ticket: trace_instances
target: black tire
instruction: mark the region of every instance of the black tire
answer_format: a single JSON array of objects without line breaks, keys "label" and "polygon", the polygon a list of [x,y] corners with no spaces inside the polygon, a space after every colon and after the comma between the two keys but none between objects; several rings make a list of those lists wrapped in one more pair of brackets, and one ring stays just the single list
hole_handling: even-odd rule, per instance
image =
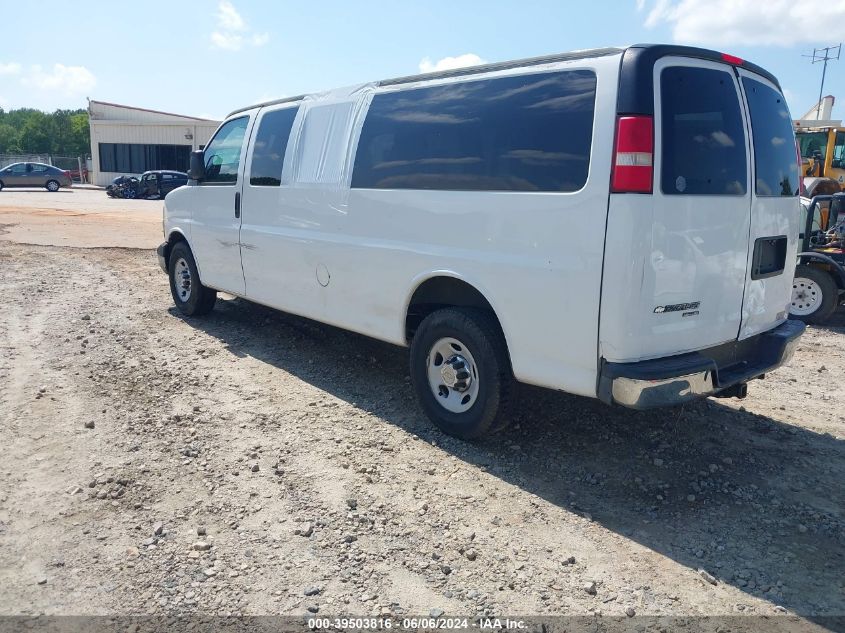
[{"label": "black tire", "polygon": [[[445,308],[434,312],[424,319],[415,333],[410,350],[410,376],[422,409],[432,422],[445,433],[466,440],[476,439],[505,428],[510,420],[514,406],[516,384],[513,376],[504,338],[494,317],[489,312],[470,308]],[[478,381],[478,390],[475,401],[466,411],[460,412],[449,411],[439,403],[428,379],[428,361],[434,345],[443,338],[453,338],[463,343],[475,361]]]},{"label": "black tire", "polygon": [[45,183],[45,187],[48,191],[53,192],[58,192],[61,187],[60,183],[57,180],[51,179]]},{"label": "black tire", "polygon": [[0,182],[0,191],[2,191],[4,186],[3,182],[1,180]]},{"label": "black tire", "polygon": [[[178,242],[172,247],[168,262],[168,273],[172,297],[177,308],[186,316],[199,316],[209,313],[213,308],[216,301],[217,291],[202,285],[195,260],[189,247],[186,242]],[[185,280],[176,278],[181,274],[177,272],[177,268],[185,268],[180,264],[180,260],[186,264],[189,274],[188,282],[189,289],[186,295],[184,287],[179,287]]]},{"label": "black tire", "polygon": [[804,264],[796,267],[793,285],[793,291],[798,290],[799,280],[803,278],[813,281],[819,289],[811,292],[821,292],[822,296],[817,308],[809,314],[796,314],[792,312],[792,307],[798,305],[794,296],[790,308],[791,317],[809,324],[821,324],[827,321],[836,310],[839,302],[838,287],[833,277],[826,271],[813,266]]}]

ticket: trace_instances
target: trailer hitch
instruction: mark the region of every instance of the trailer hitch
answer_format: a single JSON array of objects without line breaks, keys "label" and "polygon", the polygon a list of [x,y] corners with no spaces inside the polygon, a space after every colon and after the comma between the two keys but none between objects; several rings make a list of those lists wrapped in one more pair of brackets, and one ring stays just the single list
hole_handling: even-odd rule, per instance
[{"label": "trailer hitch", "polygon": [[731,386],[714,394],[714,397],[721,398],[729,398],[734,397],[739,399],[743,399],[747,396],[748,386],[746,382],[742,382]]}]

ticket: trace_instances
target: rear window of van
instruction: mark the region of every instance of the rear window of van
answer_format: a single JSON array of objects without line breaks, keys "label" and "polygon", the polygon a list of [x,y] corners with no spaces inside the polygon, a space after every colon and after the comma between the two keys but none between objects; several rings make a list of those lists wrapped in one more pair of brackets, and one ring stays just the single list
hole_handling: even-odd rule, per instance
[{"label": "rear window of van", "polygon": [[351,186],[356,188],[550,192],[575,192],[586,184],[589,169],[597,75],[591,70],[573,70],[448,83],[436,86],[376,94],[369,109],[358,145]]},{"label": "rear window of van", "polygon": [[662,144],[661,191],[667,195],[745,195],[747,188],[746,144],[738,93],[733,77],[729,72],[704,68],[678,66],[665,68],[660,75]]},{"label": "rear window of van", "polygon": [[755,177],[756,195],[761,196],[797,196],[799,192],[799,179],[792,120],[783,95],[768,85],[745,76],[742,80],[750,112],[755,160]]}]

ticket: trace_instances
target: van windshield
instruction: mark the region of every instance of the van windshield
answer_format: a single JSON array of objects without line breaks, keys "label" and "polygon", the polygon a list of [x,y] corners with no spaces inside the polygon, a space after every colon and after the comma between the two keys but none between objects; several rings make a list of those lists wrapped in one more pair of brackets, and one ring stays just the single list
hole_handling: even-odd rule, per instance
[{"label": "van windshield", "polygon": [[795,140],[791,116],[782,94],[768,85],[748,77],[743,77],[742,81],[750,111],[755,159],[756,183],[756,195],[761,196],[797,196],[799,188],[798,168],[795,150]]}]

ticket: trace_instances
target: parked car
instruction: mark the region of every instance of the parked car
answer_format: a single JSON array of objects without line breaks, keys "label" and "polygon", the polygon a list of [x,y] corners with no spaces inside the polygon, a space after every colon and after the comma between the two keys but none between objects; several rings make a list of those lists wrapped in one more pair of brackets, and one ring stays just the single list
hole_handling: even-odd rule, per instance
[{"label": "parked car", "polygon": [[87,168],[83,168],[81,174],[78,167],[69,170],[69,174],[71,178],[74,182],[87,183],[89,180],[89,172]]},{"label": "parked car", "polygon": [[112,197],[127,198],[160,199],[164,197],[171,191],[187,183],[188,175],[183,172],[168,170],[145,171],[140,177],[130,176],[121,176],[114,179],[106,189],[106,194]]},{"label": "parked car", "polygon": [[111,183],[105,189],[107,196],[115,198],[132,198],[136,197],[137,187],[139,179],[135,176],[131,175],[122,175],[113,179]]},{"label": "parked car", "polygon": [[473,439],[503,427],[516,407],[517,380],[637,409],[678,404],[704,396],[745,397],[748,384],[789,360],[806,325],[788,317],[799,232],[798,169],[792,121],[776,77],[756,65],[720,52],[679,46],[643,45],[578,52],[402,78],[248,107],[229,114],[205,149],[192,154],[189,185],[168,194],[164,206],[165,241],[157,250],[177,307],[188,316],[210,311],[218,290],[410,348],[410,376],[423,410],[443,432]]},{"label": "parked car", "polygon": [[72,180],[68,172],[47,164],[27,162],[22,162],[9,165],[0,171],[0,190],[9,187],[43,187],[52,192],[59,191],[61,187],[68,188],[72,187]]},{"label": "parked car", "polygon": [[148,199],[158,199],[163,198],[171,191],[188,183],[188,175],[184,172],[168,170],[157,170],[155,171],[146,171],[140,178],[137,189],[137,197]]}]

